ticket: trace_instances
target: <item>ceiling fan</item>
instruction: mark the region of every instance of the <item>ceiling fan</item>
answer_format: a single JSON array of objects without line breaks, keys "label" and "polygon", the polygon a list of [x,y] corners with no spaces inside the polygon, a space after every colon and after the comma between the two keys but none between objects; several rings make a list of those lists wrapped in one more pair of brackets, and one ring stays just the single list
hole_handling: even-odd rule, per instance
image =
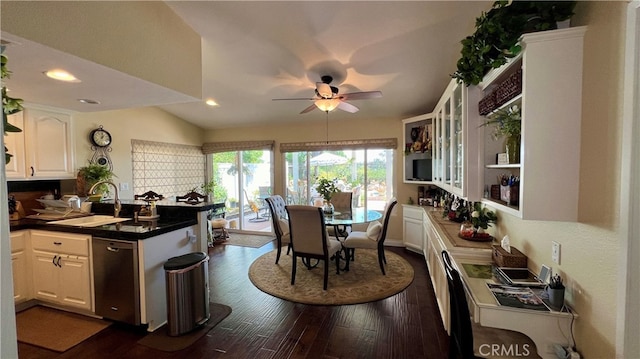
[{"label": "ceiling fan", "polygon": [[358,92],[339,94],[338,88],[330,85],[333,80],[333,76],[325,75],[321,77],[321,82],[316,82],[315,96],[310,98],[287,98],[273,99],[273,101],[286,100],[307,100],[314,101],[314,103],[300,112],[302,114],[309,112],[317,108],[325,112],[329,112],[337,108],[347,112],[353,113],[358,112],[359,108],[345,101],[348,100],[354,100],[378,98],[382,97],[382,91],[374,91]]}]

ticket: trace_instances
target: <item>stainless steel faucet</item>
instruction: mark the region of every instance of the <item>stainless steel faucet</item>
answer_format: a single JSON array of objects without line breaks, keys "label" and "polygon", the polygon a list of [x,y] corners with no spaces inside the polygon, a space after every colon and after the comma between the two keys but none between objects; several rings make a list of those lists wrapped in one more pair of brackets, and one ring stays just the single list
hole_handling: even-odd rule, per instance
[{"label": "stainless steel faucet", "polygon": [[119,214],[121,210],[121,203],[119,199],[117,186],[112,182],[110,181],[100,181],[96,183],[87,191],[91,194],[94,194],[94,191],[96,187],[102,184],[107,184],[112,185],[115,191],[114,204],[114,217],[119,217]]}]

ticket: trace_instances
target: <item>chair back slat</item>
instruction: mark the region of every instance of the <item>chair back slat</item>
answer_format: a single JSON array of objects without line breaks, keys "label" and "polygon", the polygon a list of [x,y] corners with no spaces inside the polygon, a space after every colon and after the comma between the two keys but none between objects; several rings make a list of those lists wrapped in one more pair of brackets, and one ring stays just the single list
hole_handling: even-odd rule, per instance
[{"label": "chair back slat", "polygon": [[352,198],[353,192],[337,192],[332,195],[331,199],[331,203],[333,204],[335,210],[344,213],[352,211]]}]

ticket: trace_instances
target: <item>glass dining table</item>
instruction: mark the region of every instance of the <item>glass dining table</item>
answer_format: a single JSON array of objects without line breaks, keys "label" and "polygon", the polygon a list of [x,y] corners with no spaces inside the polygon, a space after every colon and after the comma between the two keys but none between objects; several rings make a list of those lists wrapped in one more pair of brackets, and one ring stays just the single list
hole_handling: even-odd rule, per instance
[{"label": "glass dining table", "polygon": [[346,228],[354,224],[367,223],[382,218],[382,213],[374,210],[366,210],[362,207],[352,208],[351,212],[341,212],[337,211],[330,215],[325,214],[325,226],[332,226],[337,240],[339,236],[345,237],[348,235]]}]

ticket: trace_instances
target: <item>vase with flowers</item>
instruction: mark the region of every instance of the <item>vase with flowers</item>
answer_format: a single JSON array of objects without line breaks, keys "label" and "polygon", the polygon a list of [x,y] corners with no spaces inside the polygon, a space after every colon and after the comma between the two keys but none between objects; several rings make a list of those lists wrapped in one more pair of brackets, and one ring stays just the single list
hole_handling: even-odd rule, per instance
[{"label": "vase with flowers", "polygon": [[484,231],[492,224],[497,223],[497,217],[495,213],[485,207],[484,208],[480,202],[474,202],[471,206],[471,212],[469,217],[470,219],[462,224],[460,230],[459,237],[469,240],[482,241],[489,241],[494,238]]},{"label": "vase with flowers", "polygon": [[323,210],[325,214],[334,214],[334,208],[330,201],[333,194],[339,191],[336,185],[337,180],[335,179],[331,180],[323,177],[319,177],[316,182],[316,191],[321,195],[324,200]]}]

